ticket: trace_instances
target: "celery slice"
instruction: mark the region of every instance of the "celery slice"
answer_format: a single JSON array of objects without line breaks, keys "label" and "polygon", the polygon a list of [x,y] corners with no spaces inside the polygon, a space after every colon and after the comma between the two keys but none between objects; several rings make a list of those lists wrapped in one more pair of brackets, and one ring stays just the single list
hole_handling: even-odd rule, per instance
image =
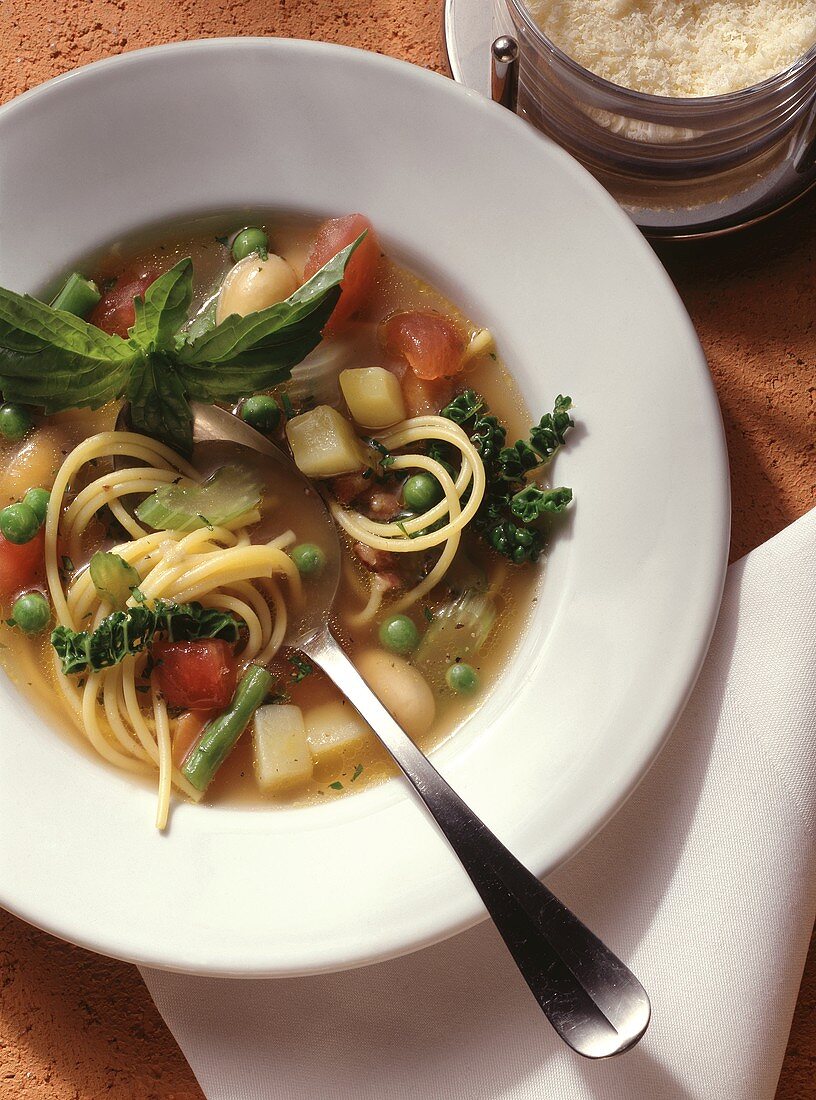
[{"label": "celery slice", "polygon": [[188,532],[204,527],[224,526],[259,505],[262,497],[261,481],[255,473],[243,466],[230,464],[217,470],[208,481],[200,485],[182,482],[162,487],[141,503],[136,510],[137,519],[154,529]]}]

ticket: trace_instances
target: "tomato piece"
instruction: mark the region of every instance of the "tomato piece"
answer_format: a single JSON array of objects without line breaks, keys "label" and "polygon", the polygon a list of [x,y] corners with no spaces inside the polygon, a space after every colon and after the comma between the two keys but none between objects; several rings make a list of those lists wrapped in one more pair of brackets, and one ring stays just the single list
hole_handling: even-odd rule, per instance
[{"label": "tomato piece", "polygon": [[414,374],[421,379],[432,380],[451,377],[460,373],[463,367],[462,357],[465,347],[465,336],[454,322],[438,313],[417,311],[395,313],[382,324],[380,333],[382,342],[389,353],[406,360]]},{"label": "tomato piece", "polygon": [[41,576],[44,562],[44,530],[41,526],[34,538],[25,543],[17,544],[9,542],[0,533],[0,600],[7,602],[24,590],[30,587]]},{"label": "tomato piece", "polygon": [[365,303],[372,288],[377,267],[381,254],[380,245],[369,219],[359,213],[326,221],[320,227],[307,259],[304,270],[304,277],[307,281],[326,263],[345,247],[358,238],[363,231],[367,231],[367,235],[348,262],[342,282],[340,298],[324,330],[324,335],[335,335],[344,325]]},{"label": "tomato piece", "polygon": [[122,272],[111,289],[104,294],[88,317],[88,322],[108,333],[118,335],[126,339],[129,331],[135,321],[134,298],[138,296],[144,297],[145,291],[162,272],[155,267],[142,264],[135,269]]},{"label": "tomato piece", "polygon": [[195,710],[222,710],[228,706],[235,691],[237,676],[237,663],[231,646],[224,640],[210,639],[188,642],[170,642],[158,643],[153,647],[154,671],[159,687],[169,706]]},{"label": "tomato piece", "polygon": [[381,324],[381,335],[386,351],[405,360],[418,378],[430,379],[449,378],[462,372],[462,355],[465,349],[464,335],[457,324],[438,313],[423,312],[417,308],[403,313],[396,313]]}]

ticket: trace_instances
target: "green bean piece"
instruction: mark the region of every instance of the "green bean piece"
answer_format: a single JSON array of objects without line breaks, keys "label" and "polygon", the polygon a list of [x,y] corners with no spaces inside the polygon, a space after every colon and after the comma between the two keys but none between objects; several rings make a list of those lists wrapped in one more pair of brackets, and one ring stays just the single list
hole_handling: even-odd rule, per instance
[{"label": "green bean piece", "polygon": [[262,229],[255,227],[247,227],[238,233],[232,243],[232,258],[237,262],[254,253],[258,254],[262,260],[266,260],[268,256],[268,236]]},{"label": "green bean piece", "polygon": [[75,272],[69,276],[61,289],[51,303],[52,308],[67,312],[84,319],[101,299],[101,294],[96,284],[79,273]]},{"label": "green bean piece", "polygon": [[33,421],[27,409],[21,405],[9,402],[0,405],[0,436],[12,442],[16,442],[22,439],[32,427]]},{"label": "green bean piece", "polygon": [[202,732],[199,742],[188,755],[181,769],[182,773],[197,790],[205,791],[266,696],[273,682],[273,677],[266,669],[252,664],[241,678],[229,708],[222,714],[209,722]]},{"label": "green bean piece", "polygon": [[44,523],[46,518],[47,510],[50,499],[50,492],[43,488],[36,487],[28,490],[23,497],[23,503],[27,505],[34,511],[40,525]]},{"label": "green bean piece", "polygon": [[34,635],[42,632],[48,624],[51,618],[51,608],[49,602],[43,594],[37,591],[30,591],[17,598],[12,607],[12,622],[25,634]]}]

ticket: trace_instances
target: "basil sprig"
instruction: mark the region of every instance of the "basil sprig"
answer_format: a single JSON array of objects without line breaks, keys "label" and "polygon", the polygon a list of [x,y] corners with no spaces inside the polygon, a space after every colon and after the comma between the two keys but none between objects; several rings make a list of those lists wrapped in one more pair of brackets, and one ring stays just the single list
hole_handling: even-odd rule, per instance
[{"label": "basil sprig", "polygon": [[78,407],[96,408],[125,395],[130,402],[132,428],[162,441],[186,457],[192,452],[192,415],[188,400],[233,402],[287,380],[293,368],[319,344],[322,330],[336,306],[347,262],[365,234],[337,254],[287,300],[246,316],[233,315],[191,339],[179,331],[186,322],[193,292],[192,260],[184,258],[150,285],[143,296],[134,299],[135,321],[127,339],[106,333],[74,315],[0,287],[0,389],[5,400],[39,406],[48,414]]}]

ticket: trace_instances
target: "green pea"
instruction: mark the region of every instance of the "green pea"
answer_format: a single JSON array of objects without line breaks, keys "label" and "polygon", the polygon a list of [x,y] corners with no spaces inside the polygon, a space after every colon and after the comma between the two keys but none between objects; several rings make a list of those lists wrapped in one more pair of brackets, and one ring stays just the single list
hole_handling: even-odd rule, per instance
[{"label": "green pea", "polygon": [[7,541],[16,544],[25,544],[35,537],[40,527],[37,515],[32,507],[25,503],[15,503],[0,510],[0,531]]},{"label": "green pea", "polygon": [[280,410],[274,398],[266,395],[258,395],[246,399],[241,406],[240,414],[242,419],[257,431],[267,435],[275,431],[280,423]]},{"label": "green pea", "polygon": [[268,255],[268,236],[262,229],[255,227],[247,227],[238,233],[232,243],[232,257],[237,262],[254,253],[259,254],[264,261]]},{"label": "green pea", "polygon": [[34,511],[40,525],[44,524],[51,493],[47,490],[39,487],[29,489],[24,496],[23,503],[27,505]]},{"label": "green pea", "polygon": [[418,512],[423,512],[428,510],[442,498],[442,489],[436,478],[427,473],[419,473],[409,477],[405,482],[403,488],[403,499],[406,507]]},{"label": "green pea", "polygon": [[26,408],[22,405],[11,403],[0,404],[0,436],[11,441],[20,441],[32,427],[32,420]]},{"label": "green pea", "polygon": [[384,648],[400,654],[406,654],[412,652],[417,646],[419,642],[419,633],[415,624],[409,617],[401,614],[396,614],[384,620],[379,629],[379,640]]},{"label": "green pea", "polygon": [[12,618],[16,626],[25,633],[32,635],[42,632],[48,624],[51,618],[51,609],[48,601],[43,594],[37,591],[32,591],[19,596],[12,606]]},{"label": "green pea", "polygon": [[456,662],[449,667],[446,673],[446,681],[449,688],[458,694],[470,695],[477,691],[479,687],[479,678],[475,669],[470,665],[464,662]]},{"label": "green pea", "polygon": [[305,576],[316,575],[323,571],[326,563],[326,557],[321,548],[314,544],[305,543],[295,546],[292,550],[290,555],[300,573]]}]

